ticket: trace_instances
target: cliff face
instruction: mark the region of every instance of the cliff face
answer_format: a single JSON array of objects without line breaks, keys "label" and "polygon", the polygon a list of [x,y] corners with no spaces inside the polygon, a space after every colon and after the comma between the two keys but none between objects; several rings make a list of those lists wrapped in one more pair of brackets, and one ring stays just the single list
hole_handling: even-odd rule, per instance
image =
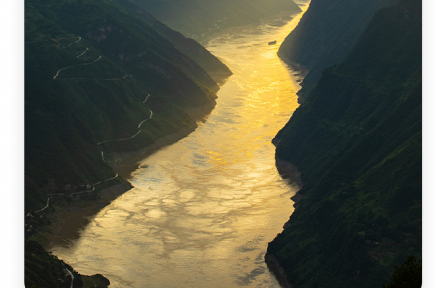
[{"label": "cliff face", "polygon": [[308,69],[309,73],[301,84],[302,88],[299,92],[300,97],[307,98],[309,94],[319,79],[323,70],[341,61],[348,54],[359,37],[369,23],[372,17],[377,10],[385,6],[389,6],[395,4],[397,0],[343,0],[339,1],[321,0],[312,0],[308,9],[302,18],[298,26],[292,31],[281,45],[278,54],[282,59],[302,65]]},{"label": "cliff face", "polygon": [[[152,144],[158,139],[185,129],[191,130],[197,125],[187,112],[200,107],[208,112],[215,104],[216,92],[219,88],[207,71],[199,64],[176,48],[175,44],[163,37],[153,27],[162,27],[162,31],[171,40],[181,43],[187,40],[158,21],[146,12],[123,0],[115,1],[63,1],[43,0],[26,2],[25,19],[25,154],[26,212],[36,210],[46,204],[46,194],[64,192],[67,185],[71,187],[96,183],[112,178],[115,174],[105,162],[110,152],[137,150]],[[200,62],[209,64],[209,72],[222,71],[222,75],[230,75],[228,68],[197,43],[180,46]],[[123,181],[119,177],[112,183]]]},{"label": "cliff face", "polygon": [[158,1],[154,0],[131,0],[136,4],[148,11],[161,21],[173,29],[180,32],[186,36],[198,40],[202,39],[216,32],[226,28],[254,23],[258,23],[261,18],[271,16],[283,11],[293,11],[297,12],[302,10],[291,0],[277,0],[273,1],[263,0],[227,0],[223,1],[215,0],[162,0]]},{"label": "cliff face", "polygon": [[395,6],[379,10],[346,58],[339,64],[325,70],[306,102],[297,109],[288,123],[275,138],[277,158],[290,162],[300,170],[304,187],[299,193],[303,196],[285,229],[268,247],[268,253],[278,259],[293,287],[379,287],[388,281],[394,265],[400,263],[410,254],[421,257],[422,156],[421,151],[422,136],[421,21],[422,9],[420,0],[403,0]]}]

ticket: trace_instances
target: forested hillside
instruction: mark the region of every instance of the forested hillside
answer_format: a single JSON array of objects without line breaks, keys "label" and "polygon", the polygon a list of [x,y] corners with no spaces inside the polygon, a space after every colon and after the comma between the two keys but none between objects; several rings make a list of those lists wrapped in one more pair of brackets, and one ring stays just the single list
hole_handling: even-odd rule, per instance
[{"label": "forested hillside", "polygon": [[[214,107],[218,85],[201,66],[177,49],[174,44],[159,34],[153,27],[162,26],[156,19],[141,9],[139,14],[122,0],[62,1],[43,0],[26,2],[25,19],[25,153],[26,211],[36,210],[46,204],[46,194],[64,192],[85,186],[112,178],[115,174],[105,162],[111,151],[133,151],[154,143],[157,139],[181,131],[192,131],[196,124],[189,114],[195,110],[209,111]],[[193,57],[204,63],[211,57],[209,72],[220,71],[225,75],[230,75],[228,68],[198,44],[187,46],[189,53],[202,55]],[[169,40],[187,41],[182,35],[163,27],[163,33],[170,35]]]},{"label": "forested hillside", "polygon": [[277,161],[288,161],[301,172],[301,179],[304,185],[299,193],[302,197],[284,230],[268,247],[269,259],[276,258],[284,270],[288,280],[295,287],[380,287],[387,282],[393,270],[393,266],[402,262],[411,254],[421,259],[422,235],[422,18],[422,4],[420,0],[402,0],[395,6],[379,10],[344,61],[325,70],[306,102],[297,109],[288,123],[274,139]]},{"label": "forested hillside", "polygon": [[101,275],[89,276],[80,275],[67,264],[46,252],[37,242],[31,241],[29,237],[42,240],[41,233],[50,222],[50,214],[62,210],[74,199],[91,201],[91,205],[104,205],[105,201],[93,202],[99,197],[98,190],[126,181],[113,171],[108,162],[111,158],[111,152],[134,151],[151,145],[166,136],[184,137],[196,127],[195,115],[210,112],[216,103],[216,92],[219,88],[212,76],[216,79],[229,76],[231,72],[225,65],[196,42],[170,29],[144,10],[125,0],[56,1],[52,0],[38,0],[25,2],[25,213],[25,287],[108,287],[109,281]]},{"label": "forested hillside", "polygon": [[298,5],[291,0],[276,0],[272,1],[266,0],[227,0],[223,1],[215,0],[190,0],[186,1],[180,0],[130,0],[145,9],[171,28],[180,32],[186,36],[198,40],[200,40],[214,33],[226,28],[260,22],[261,18],[272,16],[282,11],[295,12],[301,11]]},{"label": "forested hillside", "polygon": [[377,10],[385,6],[394,5],[398,0],[344,0],[340,1],[320,0],[313,0],[297,27],[288,35],[280,47],[278,55],[287,62],[300,65],[309,70],[309,74],[305,78],[301,84],[302,88],[299,93],[301,103],[307,97],[316,84],[320,77],[323,70],[342,61],[350,51],[357,40],[369,23],[372,17]]}]

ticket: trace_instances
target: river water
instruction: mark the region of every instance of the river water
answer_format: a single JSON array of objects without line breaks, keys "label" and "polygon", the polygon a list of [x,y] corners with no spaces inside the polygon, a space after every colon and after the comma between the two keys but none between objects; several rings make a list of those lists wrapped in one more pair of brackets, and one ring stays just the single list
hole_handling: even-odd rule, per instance
[{"label": "river water", "polygon": [[[129,179],[135,187],[118,198],[92,218],[89,224],[80,231],[80,238],[72,239],[68,244],[51,247],[53,253],[71,265],[82,274],[100,273],[110,279],[112,287],[280,287],[274,276],[270,273],[264,261],[267,244],[279,233],[293,211],[293,202],[289,199],[299,189],[280,177],[275,167],[274,150],[271,140],[286,123],[297,106],[298,82],[302,76],[285,65],[276,55],[279,45],[297,24],[302,14],[269,20],[260,26],[244,27],[213,39],[207,45],[207,49],[220,58],[234,73],[221,88],[218,94],[217,106],[192,134],[144,159]],[[277,45],[267,45],[274,39]]]}]

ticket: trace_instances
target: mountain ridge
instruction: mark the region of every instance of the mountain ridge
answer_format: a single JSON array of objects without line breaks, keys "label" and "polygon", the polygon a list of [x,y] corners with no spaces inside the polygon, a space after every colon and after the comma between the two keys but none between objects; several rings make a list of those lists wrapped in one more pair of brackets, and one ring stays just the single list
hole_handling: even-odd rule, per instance
[{"label": "mountain ridge", "polygon": [[301,287],[329,286],[334,287],[379,287],[388,281],[394,265],[403,262],[409,254],[421,258],[422,252],[422,47],[422,12],[420,0],[402,0],[395,6],[379,9],[357,42],[342,62],[325,70],[305,103],[296,110],[289,121],[273,140],[276,147],[276,159],[290,162],[301,176],[304,186],[298,193],[300,200],[284,229],[268,246],[268,257],[276,258],[291,285]]},{"label": "mountain ridge", "polygon": [[339,1],[316,0],[311,2],[310,6],[298,25],[285,39],[279,49],[278,55],[284,60],[292,65],[302,66],[308,72],[305,78],[300,84],[302,87],[298,93],[300,97],[299,101],[302,102],[307,98],[317,82],[319,80],[323,70],[342,61],[352,48],[369,23],[374,14],[378,9],[396,4],[397,0],[382,0],[360,1],[347,0]]},{"label": "mountain ridge", "polygon": [[216,33],[226,28],[260,22],[261,18],[273,15],[283,11],[289,11],[302,12],[297,4],[291,0],[278,0],[274,1],[262,0],[229,0],[224,2],[215,0],[193,0],[189,1],[173,0],[162,0],[158,1],[150,0],[132,0],[132,2],[149,11],[161,21],[173,29],[180,32],[187,37],[200,41],[204,40]]},{"label": "mountain ridge", "polygon": [[[28,287],[69,287],[71,281],[75,287],[93,287],[101,282],[105,288],[110,282],[102,276],[96,275],[89,278],[79,274],[62,261],[45,252],[40,245],[47,241],[45,236],[64,216],[59,212],[71,209],[78,211],[99,209],[109,203],[110,199],[131,188],[131,184],[115,172],[109,163],[113,158],[112,152],[136,151],[146,147],[159,148],[159,143],[166,145],[188,134],[196,128],[198,114],[189,112],[198,109],[202,113],[209,113],[215,105],[219,86],[209,74],[218,70],[223,78],[232,74],[227,67],[196,42],[191,42],[143,11],[143,17],[137,16],[130,2],[109,0],[72,1],[39,0],[25,2],[25,212],[25,282]],[[155,30],[153,26],[162,27],[162,33],[169,36],[170,42]],[[196,63],[187,54],[198,60],[201,64]],[[176,48],[180,44],[184,54]],[[207,65],[208,73],[203,67]]]}]

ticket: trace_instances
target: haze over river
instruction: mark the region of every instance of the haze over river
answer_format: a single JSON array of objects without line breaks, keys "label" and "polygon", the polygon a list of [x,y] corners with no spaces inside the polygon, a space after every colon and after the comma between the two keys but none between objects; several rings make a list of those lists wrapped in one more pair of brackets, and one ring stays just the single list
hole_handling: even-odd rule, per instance
[{"label": "haze over river", "polygon": [[[213,39],[207,45],[207,49],[220,58],[234,73],[221,88],[218,93],[217,106],[192,134],[178,142],[163,149],[143,160],[139,168],[132,173],[130,180],[135,188],[122,195],[92,218],[90,223],[80,232],[80,237],[70,241],[68,245],[51,247],[53,253],[74,267],[78,272],[89,275],[99,273],[110,279],[112,287],[279,287],[278,283],[268,269],[264,261],[267,244],[279,233],[293,211],[293,203],[290,199],[298,189],[282,179],[276,170],[274,156],[275,150],[270,141],[286,123],[298,105],[296,93],[300,76],[281,61],[276,54],[280,44],[297,24],[302,14],[298,14],[295,18],[285,17],[272,20],[259,26],[244,27]],[[277,45],[267,45],[276,39]]]}]

